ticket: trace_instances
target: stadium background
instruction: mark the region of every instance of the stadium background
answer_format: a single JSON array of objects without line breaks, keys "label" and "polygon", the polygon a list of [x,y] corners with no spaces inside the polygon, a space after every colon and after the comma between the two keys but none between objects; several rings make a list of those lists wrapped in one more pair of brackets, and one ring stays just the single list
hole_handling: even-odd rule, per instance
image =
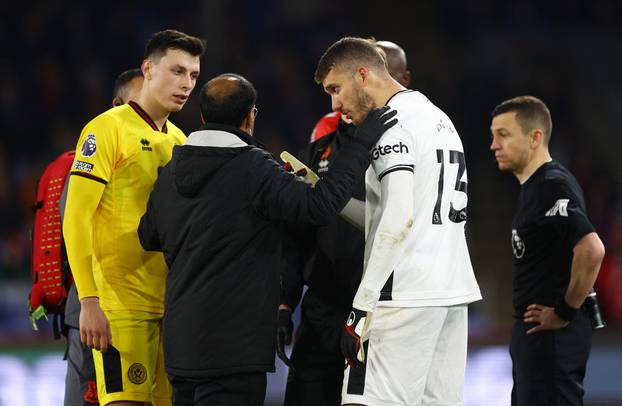
[{"label": "stadium background", "polygon": [[[413,77],[412,88],[423,92],[451,117],[465,144],[469,182],[469,240],[474,266],[485,300],[472,306],[470,338],[472,353],[466,389],[469,405],[504,404],[503,392],[507,387],[507,356],[505,352],[511,321],[511,291],[509,227],[518,187],[512,175],[499,173],[489,150],[489,113],[499,101],[521,94],[534,94],[549,104],[554,120],[552,155],[573,171],[584,188],[590,217],[608,250],[599,281],[601,302],[609,327],[596,333],[587,386],[589,404],[622,404],[619,377],[622,373],[622,247],[622,215],[619,196],[622,189],[622,161],[619,157],[622,109],[622,54],[619,47],[622,37],[622,6],[616,0],[525,2],[427,0],[410,2],[245,0],[161,2],[102,2],[32,1],[25,5],[10,1],[0,4],[1,21],[0,108],[0,366],[0,404],[54,404],[62,390],[62,363],[58,364],[63,345],[52,340],[49,328],[36,333],[30,330],[25,305],[28,289],[29,245],[34,183],[48,162],[63,151],[73,148],[83,124],[110,106],[112,83],[120,71],[140,65],[144,43],[155,30],[175,28],[206,39],[207,50],[197,88],[214,75],[225,72],[241,73],[253,82],[259,92],[256,134],[275,155],[284,149],[296,151],[306,143],[315,122],[330,109],[330,100],[312,80],[316,63],[327,46],[344,35],[372,36],[397,43],[405,49]],[[196,95],[172,120],[188,134],[200,125]],[[282,369],[273,382],[267,404],[276,404]]]}]

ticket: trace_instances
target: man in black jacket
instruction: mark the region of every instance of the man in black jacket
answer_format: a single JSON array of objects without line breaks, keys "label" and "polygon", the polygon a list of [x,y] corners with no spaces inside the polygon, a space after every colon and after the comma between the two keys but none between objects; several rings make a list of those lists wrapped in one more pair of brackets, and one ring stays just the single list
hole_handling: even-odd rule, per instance
[{"label": "man in black jacket", "polygon": [[200,131],[191,134],[184,146],[175,148],[171,162],[163,169],[154,187],[138,230],[141,243],[146,250],[162,251],[169,267],[165,300],[164,339],[165,366],[173,387],[174,405],[261,405],[265,396],[266,372],[273,371],[282,246],[281,221],[320,225],[329,217],[341,211],[350,197],[356,177],[370,164],[369,152],[383,133],[397,122],[387,108],[377,109],[361,124],[352,140],[333,164],[330,174],[313,188],[285,171],[252,136],[257,110],[255,106],[256,93],[251,83],[239,75],[225,74],[210,80],[201,91],[201,114],[205,124]]}]

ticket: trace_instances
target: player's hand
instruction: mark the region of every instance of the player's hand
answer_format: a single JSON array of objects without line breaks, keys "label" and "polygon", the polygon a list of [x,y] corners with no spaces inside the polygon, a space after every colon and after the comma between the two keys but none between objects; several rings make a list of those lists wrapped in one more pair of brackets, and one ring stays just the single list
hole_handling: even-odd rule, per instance
[{"label": "player's hand", "polygon": [[292,339],[293,327],[293,323],[291,317],[291,309],[279,309],[278,313],[277,332],[277,355],[288,367],[292,368],[292,362],[287,356],[285,352],[285,346],[291,344]]},{"label": "player's hand", "polygon": [[527,310],[524,314],[524,322],[539,324],[527,331],[527,334],[531,334],[547,330],[557,330],[567,326],[568,322],[561,319],[555,312],[553,307],[536,304],[532,304],[527,307]]},{"label": "player's hand", "polygon": [[397,110],[392,110],[387,106],[380,108],[375,108],[370,111],[367,116],[357,127],[354,134],[353,141],[360,143],[369,150],[377,143],[386,130],[394,126],[399,121],[395,118],[391,119],[397,114]]},{"label": "player's hand", "polygon": [[363,332],[368,315],[368,312],[353,308],[343,328],[341,340],[341,350],[347,363],[352,367],[356,367],[363,362],[365,356],[362,350],[362,341]]},{"label": "player's hand", "polygon": [[81,342],[86,346],[103,352],[107,351],[108,346],[112,344],[112,338],[110,324],[106,316],[99,306],[99,298],[95,297],[89,297],[81,300],[80,325],[80,332]]}]

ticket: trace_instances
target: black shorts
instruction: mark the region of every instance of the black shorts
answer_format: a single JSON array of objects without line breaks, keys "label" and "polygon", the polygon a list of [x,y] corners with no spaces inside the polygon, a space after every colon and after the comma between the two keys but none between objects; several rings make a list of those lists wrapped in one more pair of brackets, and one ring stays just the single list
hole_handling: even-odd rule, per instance
[{"label": "black shorts", "polygon": [[340,349],[341,327],[311,323],[303,314],[296,341],[292,351],[293,372],[290,368],[285,396],[284,406],[337,406],[341,404],[341,393],[345,361]]},{"label": "black shorts", "polygon": [[544,331],[526,336],[526,331],[535,326],[533,323],[525,323],[521,320],[517,320],[513,327],[510,349],[513,365],[512,369],[514,385],[512,391],[512,406],[532,406],[536,405],[577,406],[583,405],[583,381],[590,350],[592,333],[591,322],[585,308],[581,308],[576,317],[567,327],[554,331]]},{"label": "black shorts", "polygon": [[257,372],[255,373],[240,373],[219,377],[195,379],[183,377],[169,376],[173,391],[172,400],[174,406],[262,406],[265,398],[267,381],[265,372]]}]

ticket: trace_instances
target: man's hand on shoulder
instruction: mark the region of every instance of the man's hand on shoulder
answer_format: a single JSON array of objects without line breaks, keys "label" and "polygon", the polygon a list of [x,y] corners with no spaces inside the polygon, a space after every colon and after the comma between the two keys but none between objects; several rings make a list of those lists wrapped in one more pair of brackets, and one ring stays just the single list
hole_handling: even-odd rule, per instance
[{"label": "man's hand on shoulder", "polygon": [[562,329],[568,325],[568,321],[562,320],[555,312],[555,308],[537,304],[532,304],[527,307],[527,311],[524,313],[523,320],[527,323],[534,323],[539,324],[527,331],[527,334],[532,334],[541,331]]},{"label": "man's hand on shoulder", "polygon": [[95,297],[86,297],[81,299],[80,326],[80,332],[81,342],[86,346],[97,350],[103,352],[107,351],[108,346],[112,344],[112,340],[110,324],[106,316],[99,305],[99,298]]}]

